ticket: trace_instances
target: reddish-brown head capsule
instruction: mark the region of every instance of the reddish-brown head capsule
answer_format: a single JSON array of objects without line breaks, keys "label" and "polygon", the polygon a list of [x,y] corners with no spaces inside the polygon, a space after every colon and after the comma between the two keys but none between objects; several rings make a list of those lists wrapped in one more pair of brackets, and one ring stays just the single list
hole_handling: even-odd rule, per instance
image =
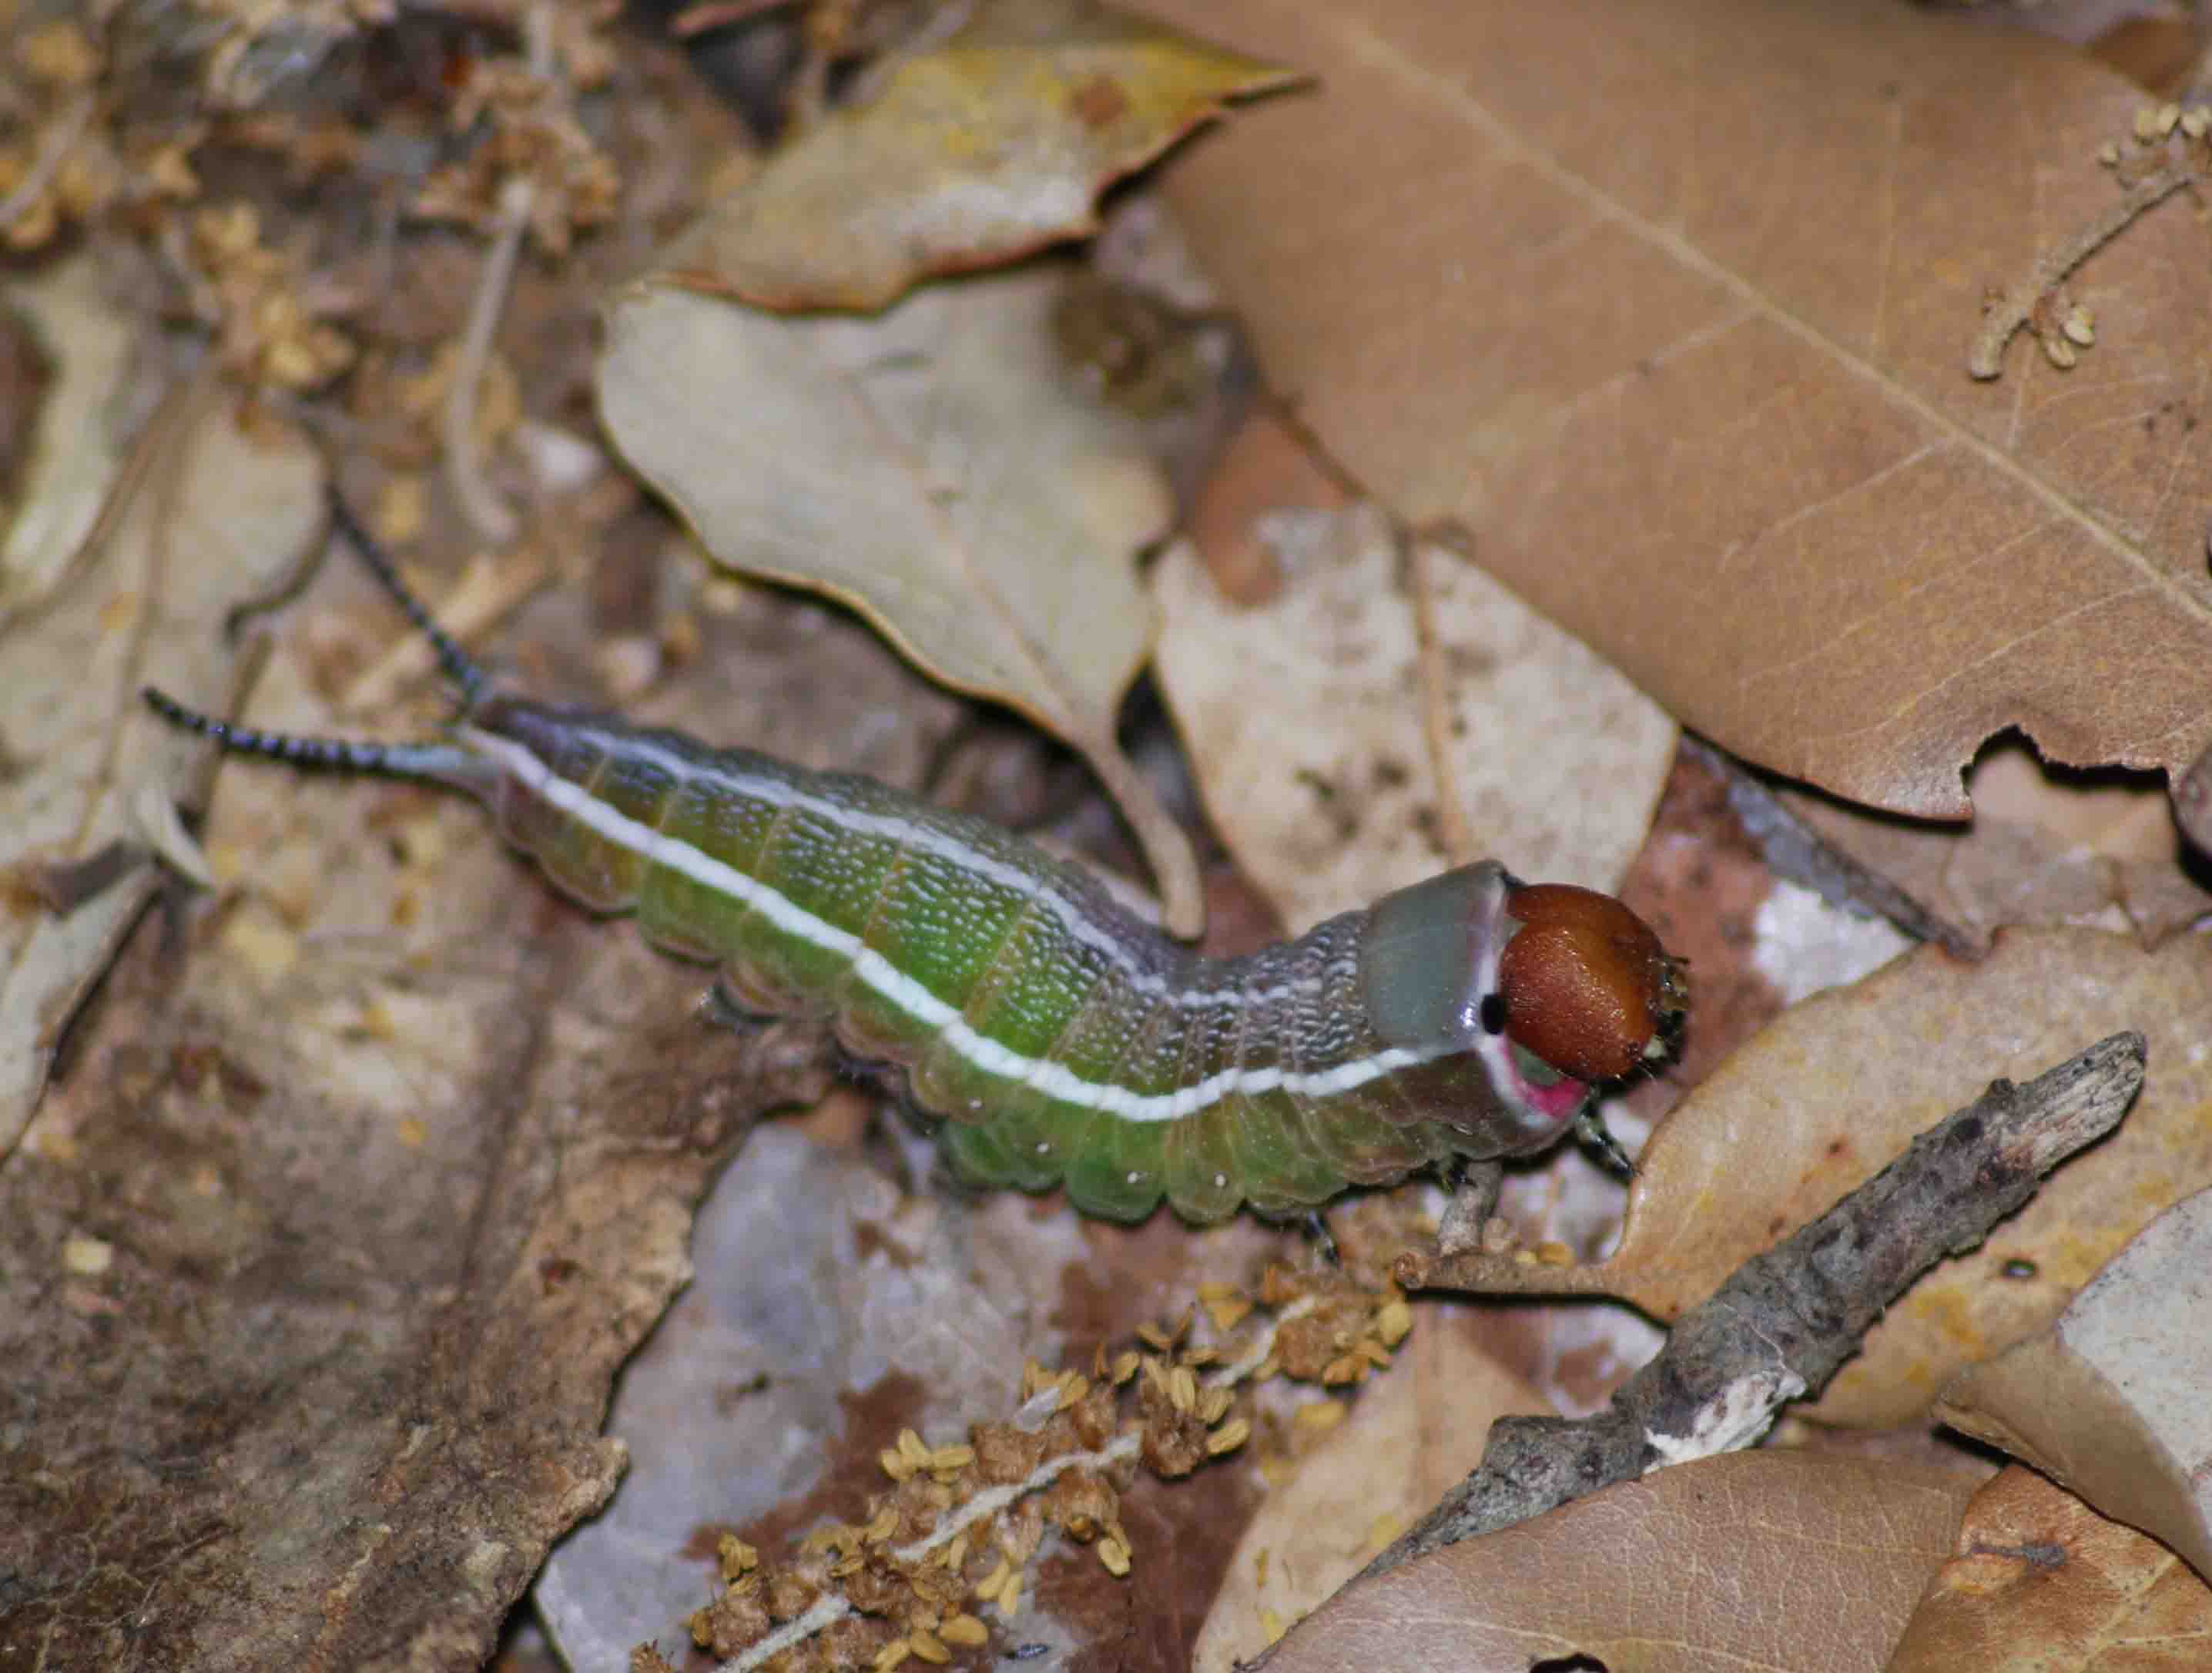
[{"label": "reddish-brown head capsule", "polygon": [[1499,984],[1506,1003],[1505,1032],[1510,1039],[1573,1080],[1596,1081],[1620,1078],[1641,1064],[1668,1019],[1686,1008],[1686,994],[1680,969],[1665,952],[1655,933],[1626,907],[1609,896],[1568,885],[1539,885],[1517,889],[1507,898],[1506,913],[1522,924],[1500,957]]}]

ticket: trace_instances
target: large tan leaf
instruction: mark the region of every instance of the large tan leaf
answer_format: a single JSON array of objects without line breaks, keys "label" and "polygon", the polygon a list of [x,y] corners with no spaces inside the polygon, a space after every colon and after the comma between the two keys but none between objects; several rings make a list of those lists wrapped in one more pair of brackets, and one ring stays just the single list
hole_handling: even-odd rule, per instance
[{"label": "large tan leaf", "polygon": [[1774,1451],[1729,1454],[1615,1487],[1496,1534],[1456,1545],[1348,1588],[1285,1640],[1269,1673],[1413,1673],[1413,1670],[1521,1673],[1542,1658],[1590,1655],[1614,1673],[1702,1673],[1753,1667],[1813,1673],[1881,1670],[1922,1590],[1944,1556],[1973,1487],[1972,1477],[1922,1467]]},{"label": "large tan leaf", "polygon": [[655,283],[634,287],[614,307],[598,388],[606,428],[629,462],[678,507],[713,555],[732,567],[817,588],[861,610],[913,660],[951,686],[1012,703],[1083,751],[1145,841],[1176,927],[1194,930],[1200,917],[1194,867],[1184,840],[1114,744],[1115,715],[1128,683],[1149,654],[1155,624],[1133,566],[1136,551],[1162,533],[1171,511],[1164,478],[1127,422],[1070,391],[1048,324],[1058,276],[1035,271],[933,288],[872,319],[783,319]]},{"label": "large tan leaf", "polygon": [[1668,1319],[1703,1299],[1745,1260],[1785,1237],[1882,1167],[1918,1133],[1972,1099],[1997,1075],[2024,1080],[2097,1037],[2132,1028],[2148,1037],[2145,1087],[2117,1134],[2055,1172],[2032,1202],[1979,1248],[1929,1273],[1889,1312],[1814,1410],[1833,1420],[1887,1427],[1916,1420],[1954,1373],[2047,1325],[2083,1282],[2167,1205],[2212,1183],[2212,1056],[2203,1049],[2203,1019],[2212,1013],[2212,942],[2188,936],[2148,953],[2130,936],[2082,929],[2007,933],[1983,963],[1969,965],[1925,946],[1856,983],[1799,1004],[1724,1062],[1657,1129],[1642,1157],[1620,1247],[1607,1261],[1573,1268],[1492,1256],[1498,1286],[1536,1293],[1615,1293]]},{"label": "large tan leaf", "polygon": [[[1283,592],[1265,605],[1241,609],[1224,600],[1189,545],[1172,549],[1156,572],[1156,592],[1164,618],[1158,676],[1192,751],[1212,818],[1248,873],[1261,885],[1295,931],[1469,857],[1449,852],[1440,805],[1449,801],[1481,854],[1502,857],[1525,876],[1613,889],[1641,843],[1674,753],[1674,726],[1623,678],[1459,556],[1431,545],[1409,564],[1386,520],[1370,507],[1276,519],[1280,540],[1302,556]],[[1421,587],[1439,647],[1432,677],[1422,666],[1416,626]],[[1424,724],[1433,696],[1440,726]]]},{"label": "large tan leaf", "polygon": [[1098,228],[1094,196],[1112,180],[1140,167],[1232,98],[1286,86],[1295,75],[1085,0],[986,0],[963,27],[944,43],[896,66],[872,98],[827,115],[738,189],[710,206],[668,262],[700,287],[771,308],[879,308],[927,277],[987,268]]},{"label": "large tan leaf", "polygon": [[[168,801],[184,785],[195,751],[144,710],[137,688],[157,681],[196,703],[222,705],[234,656],[225,647],[225,615],[240,597],[267,590],[298,558],[322,516],[322,461],[298,430],[265,413],[243,427],[231,405],[185,394],[173,402],[148,438],[126,501],[51,595],[0,622],[9,771],[0,775],[0,855],[18,897],[0,933],[0,1156],[12,1147],[37,1106],[62,1035],[161,879],[154,855],[173,822]],[[56,484],[57,503],[34,502],[26,519],[76,522],[75,491]]]},{"label": "large tan leaf", "polygon": [[1483,563],[1623,669],[1680,720],[1752,758],[1888,809],[1951,818],[1968,811],[1958,773],[1983,738],[2017,723],[2054,759],[2179,769],[2211,738],[2212,594],[2202,543],[2212,470],[2195,423],[2212,336],[2212,269],[2185,203],[2169,200],[2096,252],[2072,284],[2094,316],[2097,345],[2064,374],[2017,342],[2001,381],[1975,382],[1962,369],[1986,289],[2009,285],[2119,195],[2097,150],[2128,131],[2140,95],[2069,47],[1872,0],[1567,0],[1557,5],[1170,0],[1162,9],[1315,69],[1322,95],[1259,106],[1170,172],[1165,188],[1280,386],[1335,456],[1413,522],[1450,517],[1475,532]]},{"label": "large tan leaf", "polygon": [[2185,1673],[2212,1664],[2212,1591],[2174,1554],[2134,1529],[2105,1519],[2070,1494],[2026,1468],[2004,1470],[1975,1495],[1958,1530],[1955,1553],[1933,1578],[1889,1664],[1890,1673],[1954,1673],[1966,1668],[2016,1670],[2021,1673]]},{"label": "large tan leaf", "polygon": [[2046,1331],[1968,1371],[1946,1390],[1937,1413],[1949,1424],[2028,1461],[2113,1518],[2153,1533],[2212,1579],[2212,1335],[2204,1329],[2208,1305],[2212,1305],[2212,1192],[2199,1192],[2159,1218],[2107,1265]]}]

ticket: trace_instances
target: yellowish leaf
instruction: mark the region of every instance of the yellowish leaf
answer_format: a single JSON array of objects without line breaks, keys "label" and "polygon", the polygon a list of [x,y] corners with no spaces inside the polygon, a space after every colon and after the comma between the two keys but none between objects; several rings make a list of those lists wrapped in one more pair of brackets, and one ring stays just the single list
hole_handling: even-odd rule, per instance
[{"label": "yellowish leaf", "polygon": [[879,308],[924,278],[994,266],[1051,243],[1097,231],[1096,195],[1109,183],[1145,165],[1233,98],[1288,86],[1296,76],[1135,16],[1077,0],[991,0],[951,40],[895,67],[872,98],[829,114],[703,215],[663,264],[686,284],[775,309]]}]

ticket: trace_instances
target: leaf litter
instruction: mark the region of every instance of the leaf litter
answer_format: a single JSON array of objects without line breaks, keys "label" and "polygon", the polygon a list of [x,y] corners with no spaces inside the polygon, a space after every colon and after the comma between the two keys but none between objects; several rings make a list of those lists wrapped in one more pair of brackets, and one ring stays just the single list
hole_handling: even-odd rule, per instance
[{"label": "leaf litter", "polygon": [[294,566],[319,513],[320,462],[298,431],[272,417],[245,428],[202,385],[182,391],[144,437],[129,497],[95,539],[92,557],[45,597],[17,604],[0,623],[19,697],[8,706],[8,751],[25,764],[0,784],[0,828],[8,833],[1,858],[15,891],[53,901],[54,910],[10,913],[0,962],[0,1156],[12,1148],[38,1106],[66,1026],[161,885],[155,849],[169,845],[167,806],[178,795],[191,801],[189,748],[145,715],[136,697],[138,685],[158,678],[204,700],[219,700],[228,587],[264,592]]},{"label": "leaf litter", "polygon": [[1783,790],[1783,802],[1820,838],[1897,886],[1942,925],[1952,946],[1978,954],[2000,927],[2076,925],[2131,930],[2149,947],[2188,930],[2212,910],[2202,866],[2176,826],[2172,802],[2152,774],[2067,774],[2049,770],[2018,738],[2002,738],[1983,750],[1966,775],[1977,816],[1965,827],[1888,817],[1801,790]]},{"label": "leaf litter", "polygon": [[1314,100],[1263,103],[1168,175],[1164,188],[1279,386],[1298,392],[1302,419],[1346,471],[1410,524],[1448,520],[1480,532],[1485,566],[1622,670],[1680,721],[1739,755],[1869,805],[1928,818],[1967,814],[1958,774],[1984,739],[2017,725],[2054,761],[2182,770],[2212,736],[2201,675],[2212,640],[2201,507],[2212,486],[2195,436],[2199,368],[2212,349],[2212,288],[2190,216],[2173,203],[2137,217],[2074,274],[2097,319],[2097,347],[2064,371],[2038,356],[1994,383],[1963,374],[1983,299],[2109,210],[2117,189],[2099,150],[2130,135],[2142,95],[2069,46],[1882,3],[1791,9],[1747,1],[1437,10],[1410,0],[1321,10],[1254,1],[1163,12],[1263,40],[1291,60],[1328,66]]},{"label": "leaf litter", "polygon": [[[64,1074],[0,1184],[23,1208],[9,1240],[11,1293],[33,1297],[23,1389],[40,1393],[39,1411],[72,1411],[68,1427],[33,1425],[40,1457],[12,1484],[9,1564],[15,1573],[60,1577],[37,1609],[63,1646],[127,1605],[155,1636],[150,1642],[217,1644],[251,1665],[255,1637],[299,1600],[313,1600],[313,1628],[342,1659],[369,1621],[418,1661],[473,1664],[553,1536],[599,1501],[621,1466],[622,1451],[600,1437],[607,1380],[687,1272],[684,1240],[691,1207],[756,1113],[819,1087],[819,1042],[802,1030],[779,1031],[755,1048],[691,1015],[697,976],[644,955],[633,937],[580,920],[500,852],[470,811],[391,787],[306,785],[234,767],[202,836],[218,893],[153,919],[125,951],[63,1061]],[[618,1409],[610,1435],[659,1441],[659,1488],[638,1494],[634,1550],[617,1559],[580,1545],[555,1562],[540,1598],[565,1643],[614,1652],[660,1633],[715,1586],[763,1573],[771,1534],[787,1539],[809,1518],[849,1518],[887,1477],[878,1454],[910,1430],[932,1466],[895,1484],[933,1481],[963,1426],[998,1421],[1017,1397],[1016,1365],[993,1365],[1016,1343],[1071,1373],[1150,1313],[1175,1337],[1172,1299],[1275,1244],[1261,1227],[1235,1228],[1243,1254],[1171,1226],[1073,1228],[1063,1213],[1007,1197],[978,1206],[936,1198],[927,1155],[840,1116],[834,1099],[804,1136],[781,1130],[725,1180],[733,1221],[753,1237],[725,1257],[741,1287],[748,1267],[779,1250],[821,1281],[742,1291],[750,1323],[690,1360],[682,1350],[692,1329],[671,1320],[664,1357],[705,1382],[693,1429]],[[336,377],[358,404],[345,421],[384,457],[380,520],[450,552],[461,521],[503,533],[487,505],[519,513],[491,620],[541,581],[589,584],[535,605],[501,642],[532,688],[621,699],[636,712],[718,739],[744,737],[818,765],[859,766],[910,785],[953,726],[951,701],[890,672],[878,648],[848,666],[827,648],[854,642],[843,624],[728,581],[703,581],[693,558],[664,556],[623,484],[592,481],[595,449],[549,415],[580,360],[537,362],[503,333],[507,356],[433,287],[372,285],[378,300],[328,284],[276,214],[179,223],[189,235],[172,246],[194,279],[189,310],[222,340],[231,378],[313,391]],[[1018,1646],[1034,1628],[1079,1663],[1124,1652],[1120,1665],[1181,1664],[1229,1564],[1230,1537],[1265,1480],[1280,1480],[1301,1454],[1301,1410],[1343,1411],[1336,1399],[1252,1407],[1252,1435],[1209,1469],[1211,1521],[1194,1494],[1140,1484],[1118,1494],[1121,1529],[1095,1524],[1088,1543],[1034,1554],[993,1646]],[[527,261],[492,283],[496,261],[470,244],[458,266],[480,315],[530,321],[528,340],[580,342],[579,279],[608,273],[607,246],[591,234],[603,204],[622,222],[624,198],[598,195],[585,152],[555,147],[575,168],[531,184],[537,220],[503,186],[520,167],[501,123],[559,125],[569,107],[532,85],[550,61],[587,96],[603,71],[626,98],[663,70],[650,57],[592,63],[599,37],[564,13],[511,38],[491,27],[453,59],[482,118],[454,154],[465,165],[410,202],[489,241],[489,255],[531,234],[546,252],[567,244],[557,288]],[[2104,1187],[2063,1203],[2090,1230],[2016,1237],[2045,1204],[1960,1264],[1967,1275],[1937,1274],[1858,1407],[1831,1414],[1881,1415],[1903,1387],[1921,1413],[1945,1371],[2049,1318],[2105,1256],[2188,1184],[2188,1123],[2176,1121],[2178,1083],[2157,1086],[2111,1149],[2150,1128],[2175,1177],[2117,1167]],[[1698,1273],[1726,1270],[1723,1235],[1689,1252],[1681,1277],[1648,1263],[1669,1168],[1699,1226],[1751,1227],[1750,1247],[1778,1202],[1817,1207],[1887,1141],[1852,1134],[1846,1156],[1771,1146],[1771,1109],[1758,1127],[1698,1114],[1661,1128],[1622,1252],[1648,1306],[1671,1293],[1695,1299]],[[354,592],[348,582],[278,618],[277,647],[246,713],[264,721],[323,729],[418,726],[392,711],[411,678],[390,653],[397,625],[315,601]],[[1775,901],[1753,908],[1718,856],[1734,839],[1665,819],[1631,873],[1631,897],[1686,914],[1728,906],[1698,975],[1741,985],[1723,1013],[1701,1011],[1694,1055],[1778,1001],[1758,983],[1802,991],[1809,942],[1759,975],[1752,947],[1780,946]],[[2021,937],[2001,936],[1986,976],[1919,955],[1843,1004],[1861,1011],[1859,1062],[1894,1056],[1899,1040],[1940,1073],[1985,1077],[2008,1062],[1993,1016],[2016,991]],[[2017,356],[2004,383],[2059,374],[2051,345],[2073,344],[2072,399],[2084,388],[2111,392],[2141,369],[2129,358],[2146,319],[2101,293],[2031,313],[2040,362]],[[2182,964],[2127,964],[2109,942],[2061,940],[2037,965],[2062,997],[2095,989],[2139,1010],[2194,1003]],[[75,118],[64,82],[41,108],[51,162],[50,228],[128,202],[191,195],[174,161],[160,161],[152,196],[82,189],[91,178],[75,160],[88,135],[105,143],[105,123]],[[1261,325],[1268,368],[1339,454],[1403,511],[1408,504],[1333,425],[1337,386]],[[1516,1236],[1543,1273],[1578,1272],[1602,1220],[1564,1196],[1544,1199],[1545,1173]],[[720,1444],[748,1459],[772,1455],[792,1467],[788,1476],[751,1483],[718,1507],[682,1496],[685,1445]],[[276,42],[307,40],[280,21],[239,25],[202,68],[206,86],[249,102]],[[1743,1053],[1738,1092],[1822,1076],[1805,1056],[1835,1011]],[[183,1490],[148,1473],[143,1462],[215,1433],[226,1469],[246,1471],[235,1494]],[[1540,1370],[1552,1398],[1582,1378],[1602,1386],[1628,1369],[1618,1341],[1602,1335],[1582,1350],[1553,1335]],[[1458,431],[1434,420],[1422,440],[1475,434],[1492,448],[1467,480],[1491,487],[1497,458],[1512,462],[1510,422],[1533,408],[1510,392]],[[1510,560],[1557,503],[1462,516],[1477,557]],[[892,1616],[908,1659],[969,1654],[966,1609]],[[1435,648],[1449,634],[1413,627],[1419,732],[1432,757],[1438,716],[1464,694],[1434,684]],[[666,147],[649,169],[617,139],[605,155],[640,189],[688,210],[681,148]],[[316,1460],[317,1482],[333,1501],[375,1503],[380,1521],[368,1532],[305,1516],[297,1476],[303,1450]],[[1322,68],[1332,90],[1370,61],[1330,50],[1307,58],[1285,19],[1252,32],[1282,57]],[[1615,616],[1691,639],[1665,586],[1616,592]],[[2045,396],[2020,401],[2019,447],[2032,473],[2051,465],[2055,404]],[[101,1524],[107,1568],[84,1571],[52,1537],[80,1515]],[[1561,1597],[1536,1581],[1523,1590],[1538,1619],[1596,1642],[1605,1623],[1561,1614]],[[231,691],[217,622],[199,630],[197,664],[218,708]],[[921,1387],[863,1372],[896,1354],[941,1356]],[[1379,1368],[1345,1341],[1314,1361],[1316,1375],[1371,1378]],[[1416,406],[1441,384],[1462,380],[1449,356],[1429,355],[1423,376],[1401,380]],[[1201,786],[1229,812],[1222,760],[1248,752],[1200,749]],[[420,260],[408,239],[362,252],[356,275]],[[2069,283],[2104,283],[2100,266],[2161,223],[2154,215],[2099,254]],[[1210,608],[1193,572],[1176,574],[1173,621]],[[395,351],[379,331],[410,307],[434,324]],[[257,131],[277,152],[307,153],[313,122]],[[720,131],[678,97],[671,126],[696,145]],[[1869,1603],[1844,1634],[1870,1644],[1893,1615]],[[1639,788],[1626,800],[1648,808],[1663,750],[1641,756]],[[1823,66],[1832,83],[1850,88],[1869,58],[1846,53]],[[234,569],[208,608],[266,589]],[[1108,544],[1123,575],[1148,532],[1128,530]],[[1996,251],[1992,271],[2029,271],[1970,226],[1966,247]],[[1266,1624],[1249,1594],[1224,1593],[1244,1631]],[[899,1274],[914,1289],[900,1329],[886,1328]],[[1354,312],[1325,321],[1318,352],[1360,324]],[[1565,289],[1547,296],[1553,309],[1602,325]],[[1355,775],[1383,759],[1354,746],[1333,757]],[[94,903],[108,899],[98,868],[72,872]],[[1297,879],[1271,889],[1279,908],[1301,916]],[[1731,465],[1731,481],[1773,475],[1758,456]],[[1793,1503],[1786,1486],[1749,1490],[1757,1506]],[[1632,21],[1590,38],[1609,50],[1636,36]],[[1865,1109],[1894,1091],[1880,1076],[1858,1086]],[[1838,1129],[1817,1111],[1802,1125],[1832,1146]],[[1679,155],[1650,143],[1609,168]],[[374,398],[420,380],[404,411]],[[1421,1235],[1402,1215],[1382,1255]],[[350,691],[373,713],[335,713],[331,696]],[[1098,682],[1109,717],[1127,672]],[[1549,560],[1553,580],[1573,581],[1582,561]],[[1573,791],[1528,796],[1523,774],[1506,779],[1530,801],[1560,801]],[[736,1518],[763,1536],[750,1565]],[[1605,769],[1565,769],[1565,782],[1617,776]],[[319,62],[340,34],[325,29],[304,62]],[[1514,1340],[1514,1327],[1486,1314],[1493,1343]],[[1648,545],[1648,517],[1614,524]],[[1090,172],[1071,228],[1092,213]],[[146,1582],[125,1604],[113,1576]],[[1024,1282],[975,1285],[981,1275],[1020,1273]],[[842,1272],[844,1253],[864,1251],[860,1275]],[[1997,1305],[2007,1285],[2027,1293],[2024,1305]],[[1174,1409],[1174,1382],[1145,1380]],[[1754,58],[1773,42],[1739,30]],[[1386,362],[1393,333],[1364,339]],[[1708,100],[1700,107],[1734,121],[1735,106]],[[2169,499],[2187,502],[2187,480],[2176,474]],[[994,1334],[988,1349],[953,1321]],[[188,1342],[167,1321],[198,1321]],[[627,248],[646,247],[634,226],[623,229]],[[1480,199],[1505,210],[1516,200],[1486,192]],[[1592,549],[1562,535],[1549,550]]]},{"label": "leaf litter", "polygon": [[[1370,505],[1343,512],[1274,515],[1267,531],[1295,579],[1273,603],[1241,610],[1221,599],[1192,548],[1179,544],[1162,558],[1154,585],[1169,626],[1159,648],[1159,682],[1190,746],[1214,823],[1242,864],[1297,931],[1449,867],[1492,855],[1510,855],[1519,874],[1611,890],[1641,844],[1674,751],[1674,727],[1648,698],[1456,555],[1431,548],[1417,570],[1384,517]],[[1440,729],[1424,724],[1429,674],[1418,645],[1416,589],[1426,590],[1439,641],[1446,712]],[[1470,851],[1455,852],[1447,831],[1470,831]],[[1602,799],[1578,793],[1592,782],[1608,786]]]},{"label": "leaf litter", "polygon": [[866,101],[829,113],[738,187],[714,203],[658,264],[679,283],[771,310],[878,310],[925,279],[992,267],[1097,228],[1097,197],[1237,98],[1284,88],[1297,75],[1085,0],[1001,0],[979,7],[942,43],[895,64]]}]

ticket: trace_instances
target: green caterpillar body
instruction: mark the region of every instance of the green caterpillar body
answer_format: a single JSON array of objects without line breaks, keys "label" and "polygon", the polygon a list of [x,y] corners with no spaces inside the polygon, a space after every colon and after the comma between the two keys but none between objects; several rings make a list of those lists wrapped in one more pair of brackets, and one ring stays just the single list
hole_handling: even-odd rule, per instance
[{"label": "green caterpillar body", "polygon": [[[1473,1018],[1514,925],[1504,909],[1512,882],[1495,861],[1466,868],[1240,959],[1194,956],[1121,907],[1093,878],[1000,830],[851,776],[809,774],[766,757],[521,700],[493,699],[460,731],[504,832],[566,891],[597,910],[637,913],[643,934],[666,951],[718,962],[742,1001],[763,1011],[827,1014],[850,1049],[905,1067],[916,1103],[948,1120],[942,1142],[957,1167],[980,1183],[1036,1189],[1063,1182],[1085,1212],[1127,1220],[1148,1213],[1164,1195],[1187,1219],[1212,1221],[1248,1201],[1267,1211],[1315,1204],[1352,1183],[1390,1180],[1449,1153],[1502,1156],[1549,1143],[1580,1107],[1584,1089],[1534,1062],[1516,1064],[1512,1043]],[[1434,953],[1421,923],[1454,925],[1457,1019],[1398,1018],[1389,996],[1396,964]]]},{"label": "green caterpillar body", "polygon": [[1589,1080],[1619,1074],[1658,1050],[1660,1025],[1681,1007],[1674,970],[1647,929],[1619,903],[1583,890],[1522,886],[1495,861],[1458,868],[1242,958],[1209,959],[1182,947],[1118,904],[1096,879],[1004,830],[852,775],[812,773],[745,750],[720,750],[602,713],[479,692],[483,677],[404,596],[463,686],[467,708],[448,742],[386,746],[254,733],[210,720],[149,691],[158,710],[233,747],[296,763],[438,779],[477,795],[556,885],[596,911],[636,914],[643,934],[671,953],[713,962],[744,1006],[831,1018],[848,1049],[904,1068],[916,1104],[944,1118],[941,1145],[958,1171],[981,1183],[1038,1189],[1061,1183],[1085,1213],[1135,1220],[1165,1199],[1192,1221],[1318,1204],[1350,1183],[1387,1183],[1441,1158],[1515,1155],[1553,1142],[1587,1104]]}]

